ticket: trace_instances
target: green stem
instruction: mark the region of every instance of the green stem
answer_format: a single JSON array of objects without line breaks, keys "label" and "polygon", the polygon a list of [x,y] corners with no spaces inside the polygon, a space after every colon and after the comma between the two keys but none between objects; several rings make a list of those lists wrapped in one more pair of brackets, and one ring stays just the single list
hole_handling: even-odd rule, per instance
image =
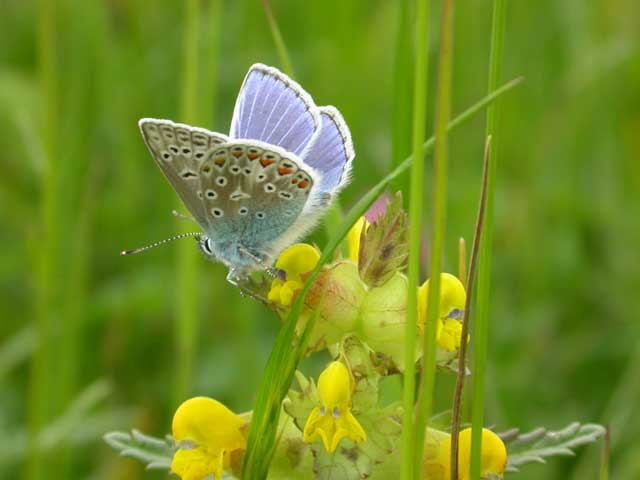
[{"label": "green stem", "polygon": [[59,210],[59,182],[58,135],[59,115],[58,109],[59,91],[58,87],[59,81],[56,54],[56,2],[52,0],[41,0],[38,6],[38,48],[40,76],[40,90],[43,103],[43,113],[42,138],[45,157],[41,186],[42,196],[41,214],[42,230],[39,240],[36,312],[36,346],[31,365],[29,384],[28,413],[29,417],[28,434],[29,455],[25,473],[25,478],[36,480],[45,477],[45,459],[39,443],[39,435],[49,417],[47,395],[51,384],[49,372],[50,351],[49,343],[52,339],[51,317],[54,313],[57,292],[55,288],[58,268]]},{"label": "green stem", "polygon": [[[178,245],[177,268],[177,296],[175,321],[177,349],[177,363],[176,382],[174,403],[178,404],[187,396],[191,382],[198,326],[197,293],[198,260],[197,251],[191,242],[183,242]],[[198,124],[197,98],[198,92],[199,28],[200,8],[198,0],[186,0],[185,5],[185,17],[183,31],[183,52],[181,106],[181,121],[190,124]],[[186,231],[187,226],[184,221],[178,220],[181,230]]]},{"label": "green stem", "polygon": [[[413,47],[409,8],[410,0],[399,0],[397,4],[397,28],[396,33],[393,78],[392,124],[391,125],[392,167],[395,168],[411,152],[411,143],[412,87],[413,83],[412,72],[412,51]],[[406,174],[393,185],[394,190],[409,191],[408,178]]]},{"label": "green stem", "polygon": [[[481,193],[471,255],[470,267],[467,279],[465,283],[467,291],[461,335],[461,339],[468,339],[469,321],[476,269],[479,244],[482,233],[486,203],[488,167],[492,139],[488,136],[485,147]],[[466,372],[466,357],[468,341],[462,340],[458,355],[458,367],[454,396],[452,412],[451,445],[451,480],[458,480],[458,450],[462,396]],[[460,268],[460,279],[464,279],[466,269]],[[462,246],[465,242],[461,242],[461,250],[463,250]]]},{"label": "green stem", "polygon": [[415,0],[416,16],[415,36],[416,54],[414,67],[413,130],[413,161],[411,167],[409,225],[409,254],[407,312],[405,332],[405,364],[403,398],[402,461],[402,480],[409,480],[413,478],[416,433],[414,429],[415,373],[415,360],[417,325],[417,292],[420,270],[420,254],[424,169],[423,145],[425,137],[426,121],[426,104],[428,57],[428,30],[429,0]]},{"label": "green stem", "polygon": [[[497,161],[498,139],[496,135],[497,123],[497,105],[495,104],[487,109],[487,121],[486,130],[487,136],[491,136],[493,145],[489,161],[489,174],[487,180],[487,200],[485,224],[479,250],[477,301],[477,312],[473,335],[474,345],[472,420],[472,435],[470,479],[475,480],[480,479],[481,463],[481,455],[482,429],[484,425],[484,405],[489,313],[491,264],[493,235],[493,220],[495,189],[495,176]],[[503,43],[506,18],[506,0],[494,0],[488,90],[489,94],[496,89],[501,75]]]},{"label": "green stem", "polygon": [[[450,118],[451,104],[451,86],[453,47],[453,0],[444,0],[443,5],[436,100],[434,176],[433,189],[433,218],[430,257],[429,291],[423,347],[422,371],[415,423],[416,434],[414,467],[417,479],[421,477],[425,433],[432,411],[433,395],[435,386],[436,340],[437,324],[439,316],[441,271],[446,225],[448,157],[448,139],[447,126]],[[415,294],[416,286],[410,285],[409,292]]]},{"label": "green stem", "polygon": [[[409,157],[366,193],[351,210],[343,223],[330,239],[315,268],[308,277],[276,339],[274,346],[268,359],[256,398],[253,418],[250,427],[243,467],[243,478],[254,480],[266,478],[275,446],[277,427],[282,401],[288,389],[298,363],[298,353],[305,349],[305,341],[295,341],[296,329],[306,294],[324,265],[334,256],[335,252],[348,233],[351,227],[366,211],[382,193],[390,182],[410,168],[413,157]],[[509,82],[467,109],[448,124],[448,132],[463,124],[502,95],[514,88],[521,82],[521,77]],[[426,155],[433,150],[435,142],[432,137],[422,145],[422,154]],[[300,338],[308,338],[308,331],[312,325],[307,323]]]}]

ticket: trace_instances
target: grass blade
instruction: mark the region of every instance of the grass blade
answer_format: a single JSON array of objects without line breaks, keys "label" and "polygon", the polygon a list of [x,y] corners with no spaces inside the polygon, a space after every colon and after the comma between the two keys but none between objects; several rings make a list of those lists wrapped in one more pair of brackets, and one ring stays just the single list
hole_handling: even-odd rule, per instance
[{"label": "grass blade", "polygon": [[[414,466],[416,478],[420,478],[422,469],[422,454],[424,446],[425,431],[431,416],[436,373],[436,339],[437,321],[439,316],[441,268],[443,254],[446,225],[448,157],[448,135],[447,126],[450,118],[451,104],[451,86],[453,47],[453,0],[444,0],[442,16],[437,90],[436,97],[434,174],[433,189],[433,212],[429,278],[430,282],[426,322],[423,342],[422,373],[416,410],[415,429],[415,453]],[[417,287],[409,283],[409,291],[413,292]]]},{"label": "grass blade", "polygon": [[[483,171],[481,193],[471,254],[470,267],[467,279],[465,283],[467,291],[461,335],[461,339],[468,339],[469,322],[471,303],[477,264],[479,244],[482,234],[486,204],[487,182],[491,144],[491,137],[487,137],[483,165]],[[458,447],[460,424],[460,414],[466,369],[466,363],[467,341],[462,340],[458,354],[458,370],[455,387],[452,413],[451,444],[451,480],[458,480]],[[460,274],[463,279],[466,271],[461,268]],[[461,242],[462,258],[464,257],[463,246],[465,242]]]},{"label": "grass blade", "polygon": [[416,52],[414,67],[413,128],[413,149],[410,186],[408,279],[407,314],[405,333],[405,365],[403,395],[402,464],[402,479],[409,480],[413,478],[416,432],[414,428],[415,374],[415,359],[417,323],[417,290],[420,272],[420,254],[424,167],[424,158],[422,147],[425,138],[426,120],[426,96],[427,92],[429,0],[417,0],[415,4],[416,10],[415,42]]},{"label": "grass blade", "polygon": [[[474,343],[473,386],[472,415],[472,437],[470,479],[475,480],[480,479],[482,429],[484,425],[484,396],[487,349],[491,264],[493,233],[493,217],[495,190],[495,175],[497,160],[496,136],[497,120],[497,108],[495,104],[487,109],[487,123],[486,128],[487,136],[491,136],[493,144],[489,161],[489,173],[487,181],[487,197],[485,227],[479,250],[477,301],[477,312],[473,335]],[[495,90],[501,75],[503,42],[505,25],[506,0],[494,0],[488,89],[489,93]]]}]

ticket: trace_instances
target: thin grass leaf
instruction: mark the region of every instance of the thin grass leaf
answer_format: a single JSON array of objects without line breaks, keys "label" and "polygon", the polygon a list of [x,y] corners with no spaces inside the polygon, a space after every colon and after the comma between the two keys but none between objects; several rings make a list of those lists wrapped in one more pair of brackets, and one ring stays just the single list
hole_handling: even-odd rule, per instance
[{"label": "thin grass leaf", "polygon": [[[495,175],[497,164],[497,105],[495,104],[487,109],[486,136],[492,138],[493,145],[489,162],[489,174],[487,180],[487,195],[486,214],[484,230],[479,249],[477,299],[476,306],[477,310],[473,333],[474,345],[472,419],[472,435],[470,479],[475,480],[480,479],[482,430],[484,426],[484,405],[490,293],[490,285],[493,232],[493,220],[495,189]],[[500,81],[502,65],[502,56],[506,18],[506,0],[494,0],[492,27],[490,61],[488,85],[488,93],[494,91]]]},{"label": "thin grass leaf", "polygon": [[[468,338],[470,311],[476,271],[479,245],[482,235],[486,205],[487,183],[491,145],[491,136],[486,140],[483,164],[482,185],[472,249],[470,267],[466,282],[467,290],[461,335],[462,339]],[[462,340],[458,355],[458,369],[454,394],[451,430],[452,439],[451,448],[451,479],[458,479],[458,448],[460,425],[460,416],[464,383],[466,375],[462,373],[466,371],[466,364],[467,342]],[[461,238],[460,247],[460,257],[464,259],[464,242]],[[461,266],[460,277],[465,278],[466,273]]]},{"label": "thin grass leaf", "polygon": [[[415,427],[416,431],[414,468],[416,479],[422,476],[424,440],[429,418],[432,413],[436,371],[436,337],[440,300],[440,287],[446,225],[447,199],[448,154],[449,150],[447,125],[450,119],[451,105],[451,85],[453,54],[453,0],[445,0],[443,4],[439,57],[438,80],[436,98],[434,174],[433,185],[433,213],[430,252],[429,273],[430,282],[426,316],[425,332],[423,341],[422,372],[416,411]],[[410,292],[418,287],[409,284]],[[464,365],[461,370],[465,372]]]},{"label": "thin grass leaf", "polygon": [[[244,459],[243,478],[253,480],[266,478],[271,458],[266,454],[273,451],[282,401],[287,392],[297,366],[295,352],[304,350],[303,344],[296,345],[295,334],[305,297],[310,287],[324,265],[333,258],[336,250],[348,233],[352,225],[358,220],[383,192],[388,184],[409,168],[412,161],[411,157],[405,160],[363,196],[351,210],[335,235],[331,237],[316,266],[307,279],[296,300],[279,333],[267,362],[257,395]],[[518,77],[470,107],[450,122],[448,126],[449,131],[455,129],[471,118],[489,104],[521,83],[522,79]],[[425,155],[431,152],[434,146],[433,136],[422,145],[422,154]]]},{"label": "thin grass leaf", "polygon": [[401,454],[402,458],[401,469],[402,479],[409,480],[414,478],[414,466],[416,462],[416,441],[418,425],[414,425],[415,379],[415,359],[418,306],[417,294],[420,272],[420,257],[424,171],[424,158],[422,147],[426,134],[426,104],[428,73],[429,10],[430,4],[429,0],[416,0],[415,5],[416,12],[415,41],[413,113],[412,138],[412,160],[410,182],[408,280],[407,311],[405,338],[405,365],[403,393],[402,446]]},{"label": "thin grass leaf", "polygon": [[574,450],[581,446],[595,442],[605,435],[606,430],[603,426],[595,424],[582,424],[575,422],[558,431],[548,431],[542,427],[524,434],[514,434],[513,430],[500,435],[506,445],[508,453],[507,472],[518,472],[521,466],[530,463],[546,463],[546,459],[553,456],[575,456]]}]

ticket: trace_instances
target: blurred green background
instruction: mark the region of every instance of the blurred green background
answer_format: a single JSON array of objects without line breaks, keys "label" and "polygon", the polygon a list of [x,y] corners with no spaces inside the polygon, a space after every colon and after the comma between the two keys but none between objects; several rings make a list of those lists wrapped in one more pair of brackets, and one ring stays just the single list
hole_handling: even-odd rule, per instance
[{"label": "blurred green background", "polygon": [[[168,237],[186,227],[170,215],[178,200],[147,152],[135,123],[142,117],[171,118],[226,133],[239,85],[252,62],[281,66],[261,2],[257,0],[192,2],[168,1],[1,0],[0,5],[0,244],[0,478],[134,479],[165,478],[163,473],[145,473],[141,464],[115,456],[99,439],[104,431],[134,427],[159,436],[169,431],[172,412],[181,399],[194,394],[212,395],[237,411],[251,409],[259,378],[279,324],[276,317],[225,283],[225,269],[187,251],[196,248],[189,240],[126,259],[117,252]],[[640,5],[637,0],[508,1],[503,81],[524,74],[526,82],[502,101],[488,388],[487,421],[498,429],[546,427],[557,429],[574,420],[603,422],[612,426],[612,479],[640,478],[640,418],[634,410],[640,401]],[[351,127],[357,153],[353,182],[340,197],[346,209],[409,152],[406,99],[412,86],[393,72],[411,56],[397,44],[410,43],[399,0],[271,1],[298,79],[319,104],[336,104]],[[457,271],[457,237],[471,238],[478,195],[484,130],[484,115],[452,134],[446,268]],[[472,0],[456,4],[453,109],[457,113],[486,93],[491,1]],[[600,445],[581,450],[577,459],[553,459],[548,466],[527,466],[520,479],[596,479]],[[429,89],[434,87],[439,5],[434,5]],[[448,407],[452,381],[440,381],[437,411]],[[41,458],[29,454],[29,431],[40,427]],[[327,235],[320,227],[311,238],[322,247]]]}]

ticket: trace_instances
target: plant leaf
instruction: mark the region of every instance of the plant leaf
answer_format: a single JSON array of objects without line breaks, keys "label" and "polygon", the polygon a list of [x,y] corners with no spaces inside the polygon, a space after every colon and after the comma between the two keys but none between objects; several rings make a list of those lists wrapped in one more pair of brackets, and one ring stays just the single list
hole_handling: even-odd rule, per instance
[{"label": "plant leaf", "polygon": [[546,458],[554,456],[571,456],[575,455],[574,451],[577,447],[594,442],[605,434],[605,428],[597,424],[582,424],[575,422],[558,431],[548,431],[541,427],[526,433],[522,434],[516,428],[500,434],[507,447],[508,453],[507,472],[517,472],[522,465],[533,462],[540,463],[546,463]]},{"label": "plant leaf", "polygon": [[122,456],[136,459],[146,464],[147,469],[155,469],[170,470],[172,459],[176,448],[175,443],[172,437],[168,435],[163,439],[149,436],[142,433],[134,429],[130,433],[118,431],[110,432],[104,435],[104,441]]}]

